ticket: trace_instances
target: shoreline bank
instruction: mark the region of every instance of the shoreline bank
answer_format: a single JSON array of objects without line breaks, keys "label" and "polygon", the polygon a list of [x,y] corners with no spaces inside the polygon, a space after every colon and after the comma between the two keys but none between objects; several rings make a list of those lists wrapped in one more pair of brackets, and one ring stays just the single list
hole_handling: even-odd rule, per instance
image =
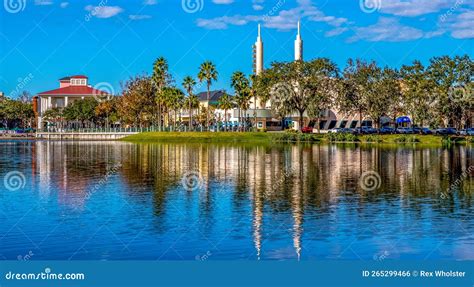
[{"label": "shoreline bank", "polygon": [[409,145],[418,145],[423,146],[428,145],[435,146],[439,146],[451,144],[457,144],[470,145],[474,144],[474,137],[450,136],[422,135],[402,135],[398,134],[384,135],[372,134],[374,135],[330,134],[305,134],[293,132],[145,132],[134,134],[122,135],[119,137],[108,134],[97,137],[89,137],[82,134],[79,136],[73,136],[69,134],[60,135],[53,137],[36,136],[31,134],[23,136],[0,136],[0,141],[36,140],[41,141],[66,141],[70,142],[79,141],[121,141],[137,143],[221,143],[276,144],[297,144],[295,143],[307,144],[374,144],[404,146]]},{"label": "shoreline bank", "polygon": [[153,142],[189,143],[193,142],[202,143],[280,143],[323,143],[327,144],[332,143],[367,144],[386,144],[405,145],[409,144],[430,145],[457,144],[470,144],[474,143],[474,137],[468,137],[450,136],[446,137],[431,135],[401,135],[397,134],[393,135],[351,135],[347,137],[343,136],[323,134],[305,134],[289,132],[193,132],[145,132],[121,138],[121,141],[134,142],[144,142],[148,143]]}]

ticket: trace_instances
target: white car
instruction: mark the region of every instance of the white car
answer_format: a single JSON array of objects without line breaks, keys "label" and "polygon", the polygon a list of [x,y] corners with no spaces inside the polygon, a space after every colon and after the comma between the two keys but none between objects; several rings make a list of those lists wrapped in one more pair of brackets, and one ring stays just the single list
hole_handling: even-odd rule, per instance
[{"label": "white car", "polygon": [[467,129],[462,130],[458,133],[461,135],[470,136],[474,136],[474,128],[469,128]]},{"label": "white car", "polygon": [[328,133],[337,133],[342,132],[343,129],[341,128],[334,128],[329,130],[328,129]]}]

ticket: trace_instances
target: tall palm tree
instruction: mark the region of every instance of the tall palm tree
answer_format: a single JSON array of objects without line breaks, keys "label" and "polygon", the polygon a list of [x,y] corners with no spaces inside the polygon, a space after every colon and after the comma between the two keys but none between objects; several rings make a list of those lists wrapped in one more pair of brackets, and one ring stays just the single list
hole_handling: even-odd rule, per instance
[{"label": "tall palm tree", "polygon": [[195,95],[193,94],[187,98],[186,101],[185,105],[191,109],[190,120],[190,131],[192,128],[192,126],[194,115],[192,112],[196,108],[199,115],[199,103],[200,105],[199,98]]},{"label": "tall palm tree", "polygon": [[200,82],[206,81],[207,85],[207,101],[208,105],[206,117],[206,126],[209,127],[209,123],[210,91],[210,87],[212,84],[212,80],[217,81],[218,75],[218,73],[215,66],[212,62],[208,61],[205,61],[205,62],[201,64],[200,69],[198,74],[198,78]]},{"label": "tall palm tree", "polygon": [[231,97],[225,92],[224,91],[224,95],[219,99],[218,106],[218,108],[224,110],[224,117],[225,131],[227,131],[227,110],[231,109],[233,106],[233,101]]},{"label": "tall palm tree", "polygon": [[156,100],[158,107],[158,121],[159,129],[161,130],[162,113],[164,97],[163,99],[163,89],[167,86],[170,81],[170,75],[168,71],[168,65],[167,61],[164,57],[160,57],[155,60],[153,67],[153,71],[152,80],[157,95]]},{"label": "tall palm tree", "polygon": [[231,85],[234,89],[236,93],[236,102],[238,106],[239,110],[239,125],[241,124],[242,120],[241,114],[241,110],[244,109],[248,108],[249,94],[249,81],[246,77],[245,74],[239,71],[237,71],[232,74],[231,81]]},{"label": "tall palm tree", "polygon": [[189,109],[189,130],[191,130],[192,126],[192,113],[193,103],[193,99],[192,99],[194,95],[193,94],[194,86],[196,85],[196,81],[190,76],[186,76],[183,80],[182,85],[187,92],[188,93],[188,97],[187,102]]}]

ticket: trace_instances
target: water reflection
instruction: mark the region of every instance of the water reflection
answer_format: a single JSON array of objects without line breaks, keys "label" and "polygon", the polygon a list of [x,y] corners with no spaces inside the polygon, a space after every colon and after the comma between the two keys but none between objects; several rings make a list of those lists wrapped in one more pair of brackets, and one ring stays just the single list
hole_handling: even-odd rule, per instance
[{"label": "water reflection", "polygon": [[[117,143],[3,142],[0,146],[0,176],[11,170],[21,170],[27,178],[26,188],[20,193],[1,193],[1,206],[6,222],[0,230],[2,234],[0,254],[7,258],[35,249],[40,259],[182,259],[193,260],[201,254],[211,254],[205,259],[362,259],[399,258],[437,258],[474,259],[474,224],[471,216],[473,209],[473,151],[471,147],[429,148],[387,146],[323,145],[272,145],[146,144]],[[365,171],[376,171],[380,176],[380,188],[374,191],[363,190],[359,181]],[[182,184],[182,176],[189,171],[199,171],[203,181],[200,190],[188,191]],[[470,175],[458,181],[467,170]],[[457,187],[447,192],[455,182]],[[14,225],[20,219],[22,224]]]}]

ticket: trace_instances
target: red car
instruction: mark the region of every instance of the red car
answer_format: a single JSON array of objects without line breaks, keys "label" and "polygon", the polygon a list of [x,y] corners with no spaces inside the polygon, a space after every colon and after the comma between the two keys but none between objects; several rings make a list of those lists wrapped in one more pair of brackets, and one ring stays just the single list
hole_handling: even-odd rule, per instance
[{"label": "red car", "polygon": [[301,133],[311,133],[313,132],[313,128],[311,127],[303,127],[301,131],[303,132]]}]

